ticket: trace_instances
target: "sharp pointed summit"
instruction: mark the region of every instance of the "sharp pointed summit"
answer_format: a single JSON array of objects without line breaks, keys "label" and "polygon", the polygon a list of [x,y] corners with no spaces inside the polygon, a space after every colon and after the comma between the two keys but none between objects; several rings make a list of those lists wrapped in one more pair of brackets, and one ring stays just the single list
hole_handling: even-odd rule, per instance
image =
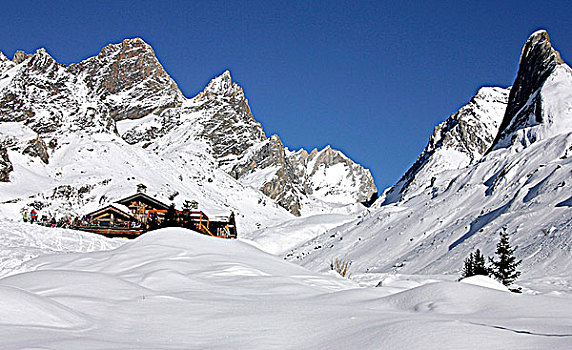
[{"label": "sharp pointed summit", "polygon": [[497,146],[500,140],[507,137],[516,130],[532,123],[541,123],[544,121],[541,114],[542,106],[542,99],[539,92],[547,80],[555,71],[559,67],[565,64],[561,58],[559,52],[554,49],[551,43],[548,33],[544,30],[539,30],[532,34],[523,46],[517,76],[513,85],[510,91],[508,104],[497,135],[493,143],[493,147]]},{"label": "sharp pointed summit", "polygon": [[233,82],[230,71],[227,70],[220,75],[212,79],[202,92],[196,98],[196,100],[200,100],[206,98],[217,98],[215,97],[229,98],[241,100],[244,100],[245,98],[243,90],[237,83]]}]

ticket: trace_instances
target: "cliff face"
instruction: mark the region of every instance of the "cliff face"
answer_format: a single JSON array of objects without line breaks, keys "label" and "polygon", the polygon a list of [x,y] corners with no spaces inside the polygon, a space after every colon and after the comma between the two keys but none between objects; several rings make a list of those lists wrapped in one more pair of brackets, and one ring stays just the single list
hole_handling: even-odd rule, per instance
[{"label": "cliff face", "polygon": [[103,48],[99,54],[78,64],[69,67],[69,71],[78,77],[85,85],[88,90],[88,94],[103,101],[108,108],[110,117],[116,120],[141,118],[151,113],[159,113],[167,108],[180,106],[185,99],[175,83],[165,71],[155,55],[153,49],[140,38],[124,40],[121,44],[112,44]]},{"label": "cliff face", "polygon": [[562,60],[559,53],[552,47],[548,33],[543,29],[532,34],[523,47],[517,76],[509,94],[509,98],[507,107],[497,135],[494,142],[493,147],[498,145],[503,140],[515,133],[516,130],[531,126],[537,123],[550,123],[550,120],[544,120],[542,112],[543,108],[543,101],[542,94],[539,93],[546,82],[557,70],[566,70],[567,66]]},{"label": "cliff face", "polygon": [[[116,135],[135,147],[141,147],[161,155],[181,149],[192,151],[199,149],[212,160],[212,166],[223,170],[241,182],[252,185],[295,215],[300,215],[304,206],[310,206],[312,194],[319,194],[319,200],[330,201],[332,192],[338,195],[333,202],[349,204],[367,199],[376,189],[370,174],[340,153],[337,160],[326,156],[311,164],[317,169],[299,169],[298,165],[306,166],[304,162],[296,162],[277,136],[267,138],[260,123],[255,120],[242,88],[233,81],[228,71],[213,79],[202,92],[192,99],[185,98],[155,56],[152,48],[141,39],[135,38],[104,47],[98,55],[68,66],[57,63],[43,48],[30,55],[20,51],[10,60],[0,53],[0,122],[20,123],[33,132],[36,137],[20,138],[16,135],[2,135],[0,142],[11,150],[41,159],[47,165],[51,155],[61,142],[62,134],[73,133],[91,135],[101,133]],[[332,164],[346,164],[346,176],[351,180],[343,184],[347,188],[328,188],[340,185],[341,181],[319,183],[320,192],[310,183],[320,164],[327,168]],[[256,185],[246,178],[256,177]]]}]

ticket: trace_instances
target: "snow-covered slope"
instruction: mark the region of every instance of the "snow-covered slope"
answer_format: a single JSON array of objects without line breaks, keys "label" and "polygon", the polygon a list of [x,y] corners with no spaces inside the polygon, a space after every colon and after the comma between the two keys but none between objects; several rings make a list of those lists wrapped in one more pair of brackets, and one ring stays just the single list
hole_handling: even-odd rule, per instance
[{"label": "snow-covered slope", "polygon": [[48,228],[32,224],[3,222],[0,228],[0,276],[3,277],[9,275],[27,271],[25,263],[39,256],[43,256],[55,254],[65,254],[77,252],[85,252],[111,250],[120,246],[125,243],[125,239],[109,239],[102,236],[79,231],[56,228]]},{"label": "snow-covered slope", "polygon": [[385,288],[360,288],[350,281],[333,274],[320,275],[262,252],[240,241],[214,239],[181,229],[164,229],[147,234],[112,251],[42,256],[23,265],[27,272],[0,279],[0,347],[14,349],[46,348],[55,349],[191,349],[198,348],[221,349],[451,349],[567,349],[570,345],[572,299],[568,297],[537,295],[519,295],[466,283],[442,282],[426,284],[394,295]]},{"label": "snow-covered slope", "polygon": [[[275,224],[292,216],[256,189],[245,187],[217,167],[214,159],[200,150],[194,152],[182,144],[173,144],[171,151],[162,155],[143,148],[130,145],[117,136],[108,133],[84,134],[72,133],[57,137],[58,143],[50,152],[49,165],[18,150],[19,145],[29,142],[24,136],[8,153],[14,167],[10,182],[0,184],[1,196],[0,213],[4,219],[20,219],[20,210],[29,211],[33,206],[41,215],[58,216],[73,214],[85,214],[99,207],[134,193],[138,183],[147,184],[149,194],[166,203],[174,202],[180,208],[184,200],[196,200],[207,214],[223,210],[235,212],[240,230],[244,232]],[[3,135],[14,134],[35,138],[34,133],[20,123],[2,123],[0,127]]]},{"label": "snow-covered slope", "polygon": [[[556,285],[571,290],[572,204],[572,70],[565,63],[559,62],[536,83],[537,90],[521,87],[518,91],[530,91],[528,96],[510,94],[508,106],[515,105],[514,96],[527,101],[541,101],[532,109],[521,108],[508,125],[515,125],[499,131],[501,135],[512,129],[486,152],[491,133],[465,136],[458,138],[448,136],[449,142],[441,142],[434,153],[426,151],[433,148],[431,141],[420,161],[409,173],[413,174],[404,194],[374,209],[366,216],[329,231],[287,254],[288,258],[314,269],[325,270],[332,258],[343,258],[353,261],[352,268],[356,277],[375,282],[374,274],[400,273],[405,274],[458,274],[467,255],[477,247],[487,255],[493,255],[499,232],[504,226],[511,235],[511,244],[516,247],[517,258],[523,259],[521,285],[543,284],[548,289],[559,289]],[[553,52],[546,32],[539,32],[532,35],[525,45],[519,71],[535,76],[534,67],[521,68],[529,63],[528,56],[543,56],[534,49]],[[496,89],[497,96],[486,110],[476,97],[471,103],[478,103],[474,114],[483,124],[493,120],[498,120],[500,107],[505,103],[502,97],[506,92]],[[447,157],[462,146],[478,138],[476,157],[471,160],[466,152],[461,161],[442,168],[442,162],[431,159],[442,154]],[[520,74],[515,83],[526,81]],[[536,69],[546,70],[540,62]],[[465,106],[456,116],[468,110]],[[550,57],[560,57],[552,52]]]},{"label": "snow-covered slope", "polygon": [[[347,166],[336,170],[349,181],[322,184],[323,190],[341,194],[329,202],[304,191],[305,174],[293,172],[286,158],[279,159],[268,153],[258,154],[256,163],[245,164],[245,158],[278,137],[267,139],[261,125],[253,117],[243,91],[226,72],[212,80],[201,94],[192,99],[186,99],[158,61],[149,45],[137,38],[106,46],[99,54],[80,63],[67,66],[58,64],[43,48],[30,55],[18,51],[12,60],[0,55],[0,181],[5,182],[0,189],[0,206],[5,218],[19,218],[18,210],[29,210],[30,204],[55,214],[73,214],[104,204],[134,189],[133,184],[138,181],[149,186],[152,193],[178,203],[185,199],[195,199],[209,207],[244,213],[247,228],[255,229],[273,224],[276,218],[287,219],[287,213],[275,207],[275,202],[293,214],[312,213],[329,206],[349,205],[369,198],[376,188],[369,172],[345,157]],[[285,155],[285,147],[279,141],[277,152]],[[239,170],[243,164],[248,170]],[[329,167],[325,160],[321,166]]]},{"label": "snow-covered slope", "polygon": [[469,103],[436,127],[426,147],[417,160],[399,181],[399,182],[386,193],[384,200],[378,202],[384,204],[393,203],[417,192],[432,186],[439,173],[449,170],[461,169],[477,162],[491,146],[498,131],[505,111],[508,98],[508,89],[489,87],[482,87]]}]

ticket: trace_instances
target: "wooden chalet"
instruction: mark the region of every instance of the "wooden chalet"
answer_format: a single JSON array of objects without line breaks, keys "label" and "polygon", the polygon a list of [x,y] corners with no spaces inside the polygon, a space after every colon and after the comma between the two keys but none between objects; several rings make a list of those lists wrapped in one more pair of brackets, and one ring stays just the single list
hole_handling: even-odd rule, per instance
[{"label": "wooden chalet", "polygon": [[[133,238],[153,229],[160,228],[165,221],[169,206],[146,194],[146,186],[139,184],[136,193],[86,215],[71,227],[76,229],[100,234],[110,237],[124,237]],[[212,221],[204,212],[197,210],[199,204],[195,202],[196,206],[191,209],[180,211],[176,210],[172,213],[169,225],[171,227],[184,227],[213,237],[230,238],[237,238],[237,233],[234,213],[227,215],[218,215]]]},{"label": "wooden chalet", "polygon": [[100,226],[105,226],[110,227],[119,224],[129,223],[135,221],[136,217],[132,215],[128,208],[122,205],[118,205],[117,203],[113,203],[107,206],[89,214],[94,221],[98,222]]},{"label": "wooden chalet", "polygon": [[139,223],[148,223],[149,217],[155,214],[161,222],[169,207],[169,206],[146,194],[143,185],[139,185],[137,193],[115,202],[126,207]]}]

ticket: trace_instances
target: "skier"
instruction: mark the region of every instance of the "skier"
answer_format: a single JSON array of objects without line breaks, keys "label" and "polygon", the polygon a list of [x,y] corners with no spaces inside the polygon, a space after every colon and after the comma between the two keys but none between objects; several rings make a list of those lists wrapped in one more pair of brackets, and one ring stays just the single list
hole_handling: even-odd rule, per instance
[{"label": "skier", "polygon": [[28,216],[28,214],[26,210],[23,214],[23,221],[26,222],[27,222]]},{"label": "skier", "polygon": [[36,209],[32,209],[30,217],[31,217],[31,222],[32,224],[36,221],[38,213],[37,215],[37,212],[34,210]]}]

